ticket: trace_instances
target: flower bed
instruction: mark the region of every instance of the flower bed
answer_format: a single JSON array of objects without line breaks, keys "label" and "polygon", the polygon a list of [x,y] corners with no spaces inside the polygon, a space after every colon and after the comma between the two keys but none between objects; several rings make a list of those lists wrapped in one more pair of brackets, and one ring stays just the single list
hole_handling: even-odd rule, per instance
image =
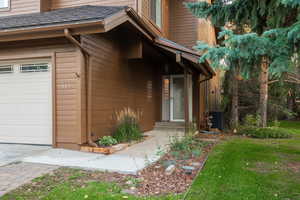
[{"label": "flower bed", "polygon": [[139,140],[135,141],[133,141],[126,143],[122,143],[110,146],[98,146],[100,147],[83,146],[81,147],[81,151],[94,153],[98,153],[108,155],[115,153],[119,151],[121,151],[127,148],[128,147],[138,143],[140,143],[148,139],[151,136],[143,136],[143,138]]}]

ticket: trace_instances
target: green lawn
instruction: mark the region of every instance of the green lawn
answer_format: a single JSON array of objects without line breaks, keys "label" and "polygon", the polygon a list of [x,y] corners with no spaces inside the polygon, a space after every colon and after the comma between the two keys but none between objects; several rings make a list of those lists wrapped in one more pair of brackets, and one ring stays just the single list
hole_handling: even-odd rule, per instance
[{"label": "green lawn", "polygon": [[267,140],[255,139],[236,138],[219,144],[210,155],[207,163],[203,171],[196,180],[189,194],[187,199],[192,200],[220,200],[276,200],[280,199],[285,200],[300,200],[300,122],[282,122],[281,126],[291,131],[294,135],[292,139],[271,139]]},{"label": "green lawn", "polygon": [[[293,138],[289,139],[270,139],[266,140],[258,139],[249,139],[238,137],[231,138],[217,145],[211,153],[204,169],[196,179],[186,199],[191,200],[295,200],[300,200],[300,122],[282,122],[281,126],[285,128],[293,133]],[[49,175],[36,179],[32,184],[14,191],[0,199],[8,200],[13,199],[20,199],[70,200],[88,199],[93,200],[117,200],[121,199],[140,200],[180,200],[183,196],[155,197],[140,198],[127,195],[121,193],[122,188],[116,184],[94,181],[85,184],[79,181],[80,177],[87,176],[79,171],[74,171],[65,177]]]}]

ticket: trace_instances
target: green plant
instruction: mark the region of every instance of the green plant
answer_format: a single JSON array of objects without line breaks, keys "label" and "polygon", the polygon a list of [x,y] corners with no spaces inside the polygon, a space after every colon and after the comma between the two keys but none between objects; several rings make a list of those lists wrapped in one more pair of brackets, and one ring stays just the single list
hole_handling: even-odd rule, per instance
[{"label": "green plant", "polygon": [[182,137],[184,138],[174,136],[170,138],[170,154],[176,158],[177,159],[188,159],[194,156],[196,156],[196,157],[200,155],[202,151],[202,147],[206,145],[207,144],[192,136],[188,136]]},{"label": "green plant", "polygon": [[257,128],[255,127],[244,127],[238,132],[241,134],[247,135],[247,136],[255,138],[262,138],[260,139],[269,138],[289,138],[291,137],[291,133],[285,129],[276,127]]},{"label": "green plant", "polygon": [[100,140],[99,138],[98,144],[101,146],[111,146],[117,144],[118,142],[116,139],[110,136],[106,136],[102,137]]},{"label": "green plant", "polygon": [[156,155],[156,156],[161,157],[165,154],[165,150],[160,146],[157,148]]},{"label": "green plant", "polygon": [[128,185],[131,187],[138,187],[141,182],[141,180],[137,178],[132,177],[128,177],[125,179],[127,183],[130,183]]},{"label": "green plant", "polygon": [[113,133],[113,137],[119,142],[130,142],[134,140],[138,140],[142,138],[143,136],[141,131],[139,127],[139,122],[142,115],[142,113],[138,111],[135,111],[129,108],[125,108],[125,109],[115,113],[115,115],[117,123],[117,128],[115,132]]},{"label": "green plant", "polygon": [[259,126],[260,117],[259,115],[255,116],[251,114],[249,114],[245,116],[244,122],[244,126],[249,127],[255,127]]},{"label": "green plant", "polygon": [[275,127],[279,128],[281,124],[281,122],[277,120],[274,120],[273,123],[273,127]]}]

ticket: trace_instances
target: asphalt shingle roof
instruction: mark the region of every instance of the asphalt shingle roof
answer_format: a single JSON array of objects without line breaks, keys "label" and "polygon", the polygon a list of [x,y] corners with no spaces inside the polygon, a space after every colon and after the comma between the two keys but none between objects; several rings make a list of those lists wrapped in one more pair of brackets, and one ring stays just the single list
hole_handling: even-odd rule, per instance
[{"label": "asphalt shingle roof", "polygon": [[99,20],[100,21],[104,19],[125,9],[127,7],[115,6],[95,6],[85,5],[87,6],[82,6],[69,8],[65,8],[51,11],[47,12],[26,14],[10,16],[6,17],[0,17],[0,30],[6,30],[24,28],[31,28],[48,26],[55,25],[60,25],[74,23],[80,23]]}]

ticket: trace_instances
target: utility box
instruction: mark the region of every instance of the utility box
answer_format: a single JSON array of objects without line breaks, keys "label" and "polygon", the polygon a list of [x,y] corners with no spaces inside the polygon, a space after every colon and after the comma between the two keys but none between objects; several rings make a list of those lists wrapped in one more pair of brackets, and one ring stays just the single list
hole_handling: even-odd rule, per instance
[{"label": "utility box", "polygon": [[220,130],[224,130],[224,113],[222,112],[210,112],[212,127],[210,128],[216,128]]}]

